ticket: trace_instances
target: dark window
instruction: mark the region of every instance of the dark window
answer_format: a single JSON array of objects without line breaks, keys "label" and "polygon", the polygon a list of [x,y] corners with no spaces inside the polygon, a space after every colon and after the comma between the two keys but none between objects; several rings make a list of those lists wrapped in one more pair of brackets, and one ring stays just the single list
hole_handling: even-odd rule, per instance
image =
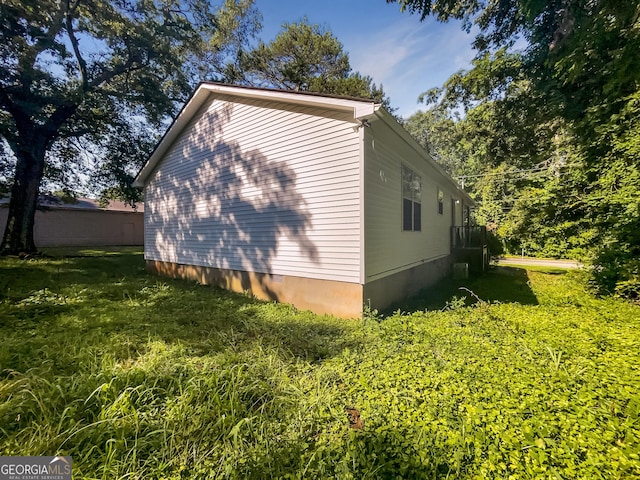
[{"label": "dark window", "polygon": [[437,199],[438,203],[438,213],[442,215],[444,210],[444,194],[442,190],[438,188],[438,192],[437,190],[438,195]]},{"label": "dark window", "polygon": [[413,219],[412,215],[413,203],[410,199],[403,198],[403,230],[413,230]]},{"label": "dark window", "polygon": [[402,190],[403,198],[402,205],[403,231],[421,231],[421,178],[410,169],[402,166]]},{"label": "dark window", "polygon": [[421,204],[416,202],[414,202],[413,207],[414,208],[413,215],[413,230],[417,231],[421,231]]}]

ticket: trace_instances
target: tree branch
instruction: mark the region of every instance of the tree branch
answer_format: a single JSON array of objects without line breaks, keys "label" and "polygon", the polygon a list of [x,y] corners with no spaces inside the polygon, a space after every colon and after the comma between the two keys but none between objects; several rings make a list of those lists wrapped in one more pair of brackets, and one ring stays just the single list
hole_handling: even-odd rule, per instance
[{"label": "tree branch", "polygon": [[106,69],[99,75],[87,84],[87,90],[94,90],[102,84],[111,80],[117,76],[125,73],[141,69],[144,66],[140,64],[136,67],[132,67],[141,61],[139,55],[131,55],[125,63],[112,69]]},{"label": "tree branch", "polygon": [[13,120],[14,124],[18,131],[28,129],[33,126],[28,114],[13,101],[8,93],[6,88],[2,88],[0,91],[0,104],[10,115]]},{"label": "tree branch", "polygon": [[71,9],[69,0],[66,0],[66,23],[67,31],[76,59],[77,59],[82,81],[82,91],[87,91],[89,86],[87,74],[87,64],[81,54],[78,41],[75,35],[73,27],[73,19],[71,15],[75,10],[78,4],[77,4]]},{"label": "tree branch", "polygon": [[73,116],[79,107],[79,104],[75,102],[65,102],[58,106],[42,128],[44,138],[48,144],[59,136],[60,132],[60,127]]},{"label": "tree branch", "polygon": [[[42,33],[42,35],[36,35],[36,42],[19,61],[23,69],[33,71],[37,57],[54,43],[56,36],[60,33],[63,24],[62,21],[67,13],[68,6],[68,2],[61,2],[59,11],[53,18],[48,31]],[[24,84],[29,88],[32,82],[32,77],[23,75],[22,78],[27,81]]]}]

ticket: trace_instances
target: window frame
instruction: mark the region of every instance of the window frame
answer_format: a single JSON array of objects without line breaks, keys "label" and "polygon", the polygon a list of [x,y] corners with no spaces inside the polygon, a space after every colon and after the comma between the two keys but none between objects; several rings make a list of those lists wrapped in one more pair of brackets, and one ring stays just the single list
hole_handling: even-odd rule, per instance
[{"label": "window frame", "polygon": [[[412,232],[420,232],[422,221],[422,201],[421,197],[422,191],[422,187],[421,176],[417,174],[414,170],[402,163],[401,168],[401,213],[402,231]],[[409,183],[409,187],[407,189],[407,183]],[[410,192],[409,196],[406,192]]]}]

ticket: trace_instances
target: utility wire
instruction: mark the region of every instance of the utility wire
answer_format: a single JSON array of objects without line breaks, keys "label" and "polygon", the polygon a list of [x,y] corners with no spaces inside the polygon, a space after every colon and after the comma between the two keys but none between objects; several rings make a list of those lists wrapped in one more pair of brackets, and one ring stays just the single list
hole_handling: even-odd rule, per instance
[{"label": "utility wire", "polygon": [[537,168],[516,170],[501,172],[481,174],[471,175],[458,175],[453,178],[460,179],[479,178],[483,177],[494,176],[499,176],[512,175],[527,172],[539,172],[549,170],[549,167],[541,167]]}]

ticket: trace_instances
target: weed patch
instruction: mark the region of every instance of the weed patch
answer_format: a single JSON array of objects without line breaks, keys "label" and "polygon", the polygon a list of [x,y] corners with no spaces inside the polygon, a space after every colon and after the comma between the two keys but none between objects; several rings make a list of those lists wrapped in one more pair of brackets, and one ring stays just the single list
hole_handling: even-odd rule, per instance
[{"label": "weed patch", "polygon": [[137,251],[64,252],[43,259],[0,259],[0,455],[72,455],[75,478],[534,478],[630,478],[640,476],[640,357],[640,307],[615,299],[590,297],[577,275],[501,268],[464,285],[450,284],[425,293],[386,318],[377,313],[362,320],[341,320],[190,283],[149,276]]}]

